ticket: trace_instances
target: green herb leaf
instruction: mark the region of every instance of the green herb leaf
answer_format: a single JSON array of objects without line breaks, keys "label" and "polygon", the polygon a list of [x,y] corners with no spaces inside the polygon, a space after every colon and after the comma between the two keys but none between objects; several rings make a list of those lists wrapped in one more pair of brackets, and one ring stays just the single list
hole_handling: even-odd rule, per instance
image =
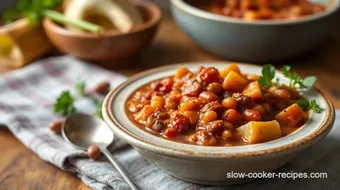
[{"label": "green herb leaf", "polygon": [[286,65],[282,67],[281,71],[283,72],[284,76],[289,76],[290,75],[290,71],[291,67],[292,66]]},{"label": "green herb leaf", "polygon": [[307,88],[311,88],[314,84],[317,79],[317,77],[313,76],[308,76],[310,77],[306,77],[303,81],[303,85]]},{"label": "green herb leaf", "polygon": [[318,79],[314,76],[307,77],[304,79],[302,79],[297,73],[293,72],[290,71],[290,66],[285,65],[281,70],[286,78],[290,79],[289,89],[290,88],[294,88],[304,89],[312,87],[315,82]]},{"label": "green herb leaf", "polygon": [[310,104],[308,100],[304,99],[301,99],[295,102],[301,107],[301,110],[302,108],[305,112],[306,111],[310,108]]},{"label": "green herb leaf", "polygon": [[312,100],[310,104],[310,109],[314,111],[316,113],[321,113],[323,111],[323,107],[322,109],[317,103],[316,100]]},{"label": "green herb leaf", "polygon": [[310,110],[312,110],[316,113],[320,113],[324,110],[317,104],[316,100],[312,100],[310,103],[308,100],[304,99],[301,99],[295,102],[301,107],[304,111]]},{"label": "green herb leaf", "polygon": [[273,65],[267,64],[268,65],[264,65],[262,69],[262,74],[259,79],[259,84],[266,88],[270,88],[268,87],[272,86],[272,81],[275,77],[275,67]]},{"label": "green herb leaf", "polygon": [[290,79],[290,81],[289,88],[293,88],[296,84],[296,81],[299,80],[299,76],[295,73],[293,73],[290,71],[291,67],[287,65],[286,65],[280,70],[282,71],[284,76],[289,79]]},{"label": "green herb leaf", "polygon": [[85,81],[77,81],[76,86],[75,85],[76,90],[80,97],[81,95],[82,97],[86,95],[86,85]]},{"label": "green herb leaf", "polygon": [[275,86],[279,88],[282,88],[283,84],[281,82],[279,78],[276,78]]},{"label": "green herb leaf", "polygon": [[29,12],[25,13],[26,18],[28,19],[30,24],[37,24],[40,20],[41,18],[39,17],[41,17],[38,13],[34,12]]},{"label": "green herb leaf", "polygon": [[54,112],[57,114],[59,114],[65,117],[73,114],[78,111],[77,110],[74,106],[74,99],[69,91],[64,91],[58,98],[54,106]]},{"label": "green herb leaf", "polygon": [[103,101],[97,99],[93,99],[96,105],[96,116],[97,116],[102,119],[103,119],[102,110]]}]

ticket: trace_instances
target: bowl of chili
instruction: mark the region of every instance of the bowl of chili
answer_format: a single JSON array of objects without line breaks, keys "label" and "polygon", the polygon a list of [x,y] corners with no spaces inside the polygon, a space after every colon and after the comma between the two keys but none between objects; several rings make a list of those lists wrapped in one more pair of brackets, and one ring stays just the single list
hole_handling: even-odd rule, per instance
[{"label": "bowl of chili", "polygon": [[339,10],[340,4],[340,0],[317,0],[313,1],[301,0],[297,1],[289,0],[276,1],[268,0],[270,1],[228,0],[172,0],[171,5],[172,13],[177,23],[180,27],[197,45],[210,52],[218,56],[231,60],[249,62],[261,62],[280,61],[292,58],[308,52],[312,50],[322,43],[328,36],[336,24],[336,14]]},{"label": "bowl of chili", "polygon": [[134,147],[141,155],[177,178],[196,183],[214,185],[242,183],[250,179],[231,179],[226,176],[227,172],[249,172],[272,171],[282,166],[289,161],[300,151],[315,143],[325,136],[332,128],[334,121],[334,108],[328,97],[312,86],[316,77],[308,77],[303,79],[290,70],[290,66],[285,66],[281,72],[275,70],[273,66],[269,65],[262,67],[254,65],[225,62],[221,63],[199,63],[181,64],[161,67],[149,70],[133,76],[107,95],[103,104],[103,117],[114,133]]}]

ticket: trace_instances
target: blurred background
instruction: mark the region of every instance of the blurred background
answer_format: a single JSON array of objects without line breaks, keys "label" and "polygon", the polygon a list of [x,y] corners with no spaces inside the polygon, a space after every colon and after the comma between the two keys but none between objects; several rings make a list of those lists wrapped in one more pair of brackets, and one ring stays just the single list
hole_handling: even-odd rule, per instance
[{"label": "blurred background", "polygon": [[[218,22],[214,19],[205,19],[200,15],[190,16],[189,10],[180,11],[184,6],[180,3],[172,3],[168,0],[147,0],[154,3],[160,7],[160,11],[162,15],[162,19],[157,23],[158,27],[146,29],[144,34],[140,34],[133,38],[141,40],[137,46],[132,39],[131,43],[124,39],[126,47],[138,49],[133,52],[118,52],[122,55],[126,55],[124,59],[120,58],[113,61],[123,64],[126,62],[131,62],[140,70],[166,64],[179,63],[177,62],[224,60],[255,63],[281,62],[288,61],[292,63],[297,62],[301,64],[306,61],[309,64],[321,59],[334,59],[339,52],[339,48],[337,42],[339,37],[333,28],[339,27],[339,11],[337,11],[337,26],[328,16],[306,22],[299,22],[292,24],[284,24],[276,23],[268,25],[255,25],[250,23],[244,24],[241,19],[236,22]],[[48,28],[44,23],[40,32],[47,33],[47,39],[38,39],[35,41],[46,41],[45,46],[57,47],[50,51],[45,50],[39,53],[40,57],[47,57],[56,55],[69,54],[93,62],[98,62],[99,58],[87,57],[82,56],[73,51],[80,48],[73,45],[80,43],[56,33],[56,27],[51,23]],[[11,6],[15,5],[16,0],[0,0],[0,12]],[[24,64],[17,64],[21,66],[38,59],[37,57],[29,55]],[[107,64],[100,60],[103,66],[111,69],[116,68],[112,61]],[[115,52],[124,45],[110,49],[106,48],[106,52]],[[207,1],[193,1],[187,0],[187,2],[209,2]],[[20,39],[29,39],[28,35],[25,37],[20,37]],[[173,6],[172,13],[170,10],[170,6]],[[87,41],[84,37],[81,42]],[[118,41],[122,41],[122,39],[114,39]],[[135,57],[131,60],[126,58]],[[172,2],[182,2],[176,0]],[[329,53],[329,57],[324,55]],[[39,36],[34,34],[30,36]],[[326,1],[320,0],[321,3]],[[32,40],[31,44],[35,44]],[[110,40],[105,39],[106,42]]]},{"label": "blurred background", "polygon": [[[0,3],[0,12],[2,12],[7,8],[11,6],[16,5],[14,4],[18,1],[16,0],[1,0]],[[161,7],[169,7],[169,0],[148,0],[151,2],[155,3]]]},{"label": "blurred background", "polygon": [[0,12],[2,12],[7,8],[11,6],[15,5],[16,1],[17,0],[1,0],[0,3]]},{"label": "blurred background", "polygon": [[[12,27],[0,27],[0,79],[5,79],[13,73],[20,73],[26,69],[31,72],[30,67],[23,66],[34,62],[38,65],[46,63],[43,59],[66,55],[77,54],[76,49],[86,52],[84,56],[95,56],[104,52],[117,60],[100,63],[95,61],[96,57],[85,62],[99,64],[117,73],[127,76],[131,76],[139,72],[152,68],[168,64],[200,62],[211,63],[218,61],[241,61],[258,64],[274,64],[278,69],[284,65],[292,65],[292,69],[297,72],[303,77],[314,75],[318,77],[316,84],[321,90],[330,96],[336,108],[340,109],[340,89],[338,85],[340,81],[340,10],[332,15],[332,19],[337,16],[336,22],[329,22],[329,17],[325,16],[319,19],[307,19],[303,22],[299,21],[285,25],[281,23],[262,24],[256,24],[240,19],[235,19],[231,22],[202,18],[202,14],[209,14],[211,19],[218,17],[222,20],[230,20],[221,16],[201,11],[197,16],[191,16],[185,5],[178,0],[173,12],[170,11],[170,0],[147,0],[157,4],[160,8],[153,6],[143,12],[143,18],[153,24],[143,25],[143,29],[130,35],[122,35],[115,33],[108,37],[98,35],[98,38],[90,39],[83,33],[75,33],[62,25],[49,21],[33,27],[24,22],[20,22],[18,28]],[[39,187],[46,189],[53,187],[57,189],[69,189],[70,185],[79,189],[87,189],[79,180],[42,161],[23,145],[9,132],[1,132],[0,137],[0,147],[6,160],[0,162],[6,170],[0,172],[5,177],[0,179],[1,185],[10,189],[22,189],[23,186],[33,190]],[[12,44],[20,46],[24,51],[24,55],[20,55],[19,64],[5,64],[9,62],[14,62],[19,60],[1,59],[2,48],[8,53]],[[0,12],[11,6],[15,5],[16,0],[0,0]],[[277,55],[274,50],[280,51],[285,58],[273,63],[270,59]],[[30,181],[22,177],[23,171],[30,171],[37,175],[29,175]],[[74,60],[83,59],[79,53],[76,57],[65,57]],[[322,2],[339,2],[340,0],[312,0]],[[41,176],[45,176],[49,183],[42,183]],[[209,2],[206,0],[191,0],[191,2]],[[13,164],[13,160],[19,161],[21,164]],[[14,45],[13,50],[19,50]],[[64,31],[65,35],[57,31]],[[67,38],[73,34],[74,38]],[[11,71],[18,68],[18,72]],[[130,63],[125,65],[124,60]],[[13,44],[11,40],[16,40]],[[123,2],[127,0],[119,0]]]}]

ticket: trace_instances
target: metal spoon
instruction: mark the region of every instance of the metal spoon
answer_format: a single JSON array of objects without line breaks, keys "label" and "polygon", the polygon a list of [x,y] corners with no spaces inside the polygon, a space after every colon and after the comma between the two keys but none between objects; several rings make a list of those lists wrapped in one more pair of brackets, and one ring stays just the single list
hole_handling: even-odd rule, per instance
[{"label": "metal spoon", "polygon": [[126,182],[132,190],[139,190],[140,188],[133,180],[124,169],[119,164],[117,161],[111,154],[108,150],[107,147],[112,144],[114,139],[114,135],[107,125],[100,119],[96,117],[80,113],[77,113],[67,118],[62,128],[62,135],[65,140],[77,148],[85,150],[92,145],[97,145],[102,153],[103,153],[113,166],[118,172]]}]

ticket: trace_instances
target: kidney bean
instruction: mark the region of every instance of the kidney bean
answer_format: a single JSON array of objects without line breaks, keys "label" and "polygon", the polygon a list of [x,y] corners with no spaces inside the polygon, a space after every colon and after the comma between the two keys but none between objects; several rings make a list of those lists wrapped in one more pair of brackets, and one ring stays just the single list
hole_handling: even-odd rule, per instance
[{"label": "kidney bean", "polygon": [[190,124],[190,120],[186,117],[180,114],[176,114],[176,115],[173,120],[172,123],[173,128],[177,129],[178,134],[179,133],[183,133],[189,130]]},{"label": "kidney bean", "polygon": [[205,123],[207,123],[211,121],[213,121],[217,119],[217,113],[214,111],[209,111],[205,113],[204,112],[202,119]]},{"label": "kidney bean", "polygon": [[243,116],[234,109],[230,109],[224,112],[222,117],[224,122],[225,121],[226,121],[231,123],[235,125],[237,125],[243,123],[244,119]]},{"label": "kidney bean", "polygon": [[225,130],[221,133],[223,134],[221,135],[224,140],[227,140],[231,138],[232,136],[232,132],[229,130]]},{"label": "kidney bean", "polygon": [[256,105],[251,109],[257,111],[258,113],[263,114],[265,113],[265,107],[264,109],[263,105],[257,104],[259,105]]},{"label": "kidney bean", "polygon": [[199,95],[199,98],[202,102],[206,104],[207,103],[218,100],[218,98],[214,93],[207,91],[203,91],[205,92],[201,92]]},{"label": "kidney bean", "polygon": [[88,152],[88,157],[94,160],[98,160],[100,157],[101,153],[99,147],[95,145],[92,145],[88,147],[87,154]]},{"label": "kidney bean", "polygon": [[216,82],[212,82],[214,83],[210,83],[207,87],[207,91],[211,92],[215,94],[217,94],[221,93],[221,92],[223,89],[221,84]]},{"label": "kidney bean", "polygon": [[56,120],[50,123],[49,125],[49,129],[54,132],[58,134],[60,134],[62,129],[62,125],[64,124],[65,120],[66,119],[58,119],[60,120]]},{"label": "kidney bean", "polygon": [[96,85],[95,89],[94,87],[94,92],[98,94],[105,95],[109,92],[110,87],[110,83],[107,81],[103,81],[105,82],[102,82]]},{"label": "kidney bean", "polygon": [[250,109],[246,109],[243,113],[244,118],[248,121],[260,121],[261,119],[261,114],[258,112],[254,110]]},{"label": "kidney bean", "polygon": [[174,128],[167,128],[164,133],[163,136],[167,138],[175,137],[177,134],[177,130]]},{"label": "kidney bean", "polygon": [[212,67],[208,67],[203,69],[202,69],[200,73],[197,76],[197,80],[200,82],[202,82],[208,85],[209,84],[215,82],[221,83],[223,79],[222,78],[219,73],[219,72],[216,68]]},{"label": "kidney bean", "polygon": [[234,98],[230,97],[226,98],[225,97],[222,101],[222,106],[227,109],[236,109],[237,107],[237,102]]}]

